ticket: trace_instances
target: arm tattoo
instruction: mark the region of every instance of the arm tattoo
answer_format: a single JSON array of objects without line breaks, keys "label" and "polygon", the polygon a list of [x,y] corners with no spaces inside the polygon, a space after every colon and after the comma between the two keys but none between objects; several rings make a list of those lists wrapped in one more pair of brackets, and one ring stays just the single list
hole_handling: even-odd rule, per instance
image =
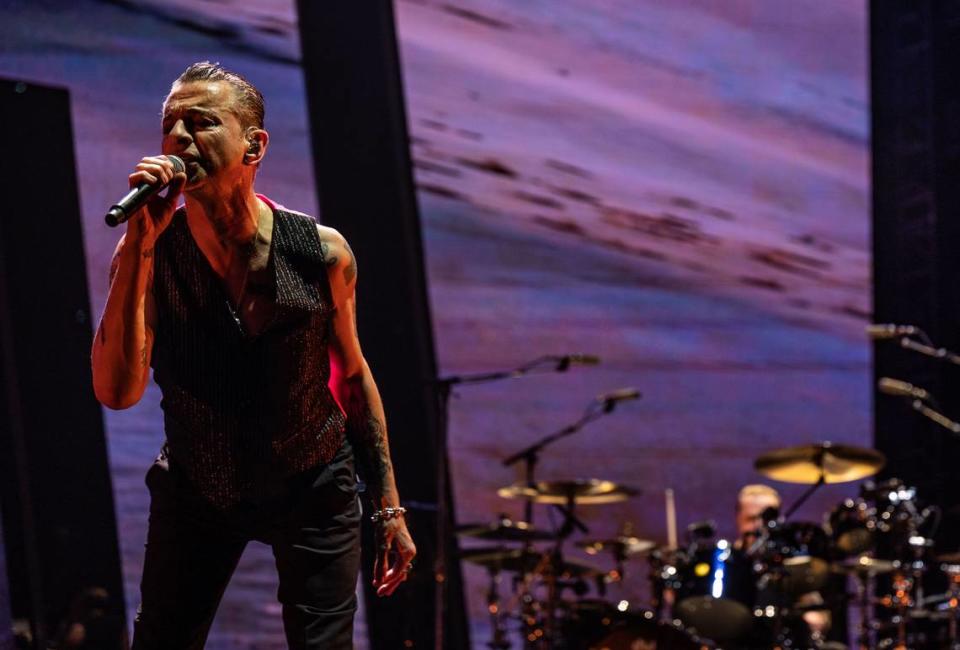
[{"label": "arm tattoo", "polygon": [[142,346],[140,353],[140,361],[142,367],[146,367],[147,363],[147,346]]},{"label": "arm tattoo", "polygon": [[331,254],[330,247],[329,243],[321,239],[321,253],[325,264],[329,266],[336,266],[338,259],[336,255]]},{"label": "arm tattoo", "polygon": [[387,440],[386,426],[382,419],[376,415],[364,401],[355,399],[348,409],[347,429],[365,479],[371,488],[371,496],[375,499],[382,495],[384,487],[389,483],[392,469]]},{"label": "arm tattoo", "polygon": [[146,259],[148,258],[152,258],[154,253],[154,250],[151,246],[151,248],[145,249],[142,253],[142,257]]},{"label": "arm tattoo", "polygon": [[348,286],[352,284],[357,274],[357,265],[355,256],[348,243],[344,242],[345,247],[350,258],[350,262],[347,269],[344,272],[345,281]]}]

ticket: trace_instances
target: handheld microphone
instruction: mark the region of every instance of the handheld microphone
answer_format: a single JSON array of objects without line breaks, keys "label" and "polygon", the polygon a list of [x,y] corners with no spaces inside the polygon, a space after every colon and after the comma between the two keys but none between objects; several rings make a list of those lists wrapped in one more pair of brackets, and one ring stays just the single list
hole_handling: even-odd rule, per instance
[{"label": "handheld microphone", "polygon": [[906,336],[910,336],[915,334],[920,330],[916,327],[911,325],[901,325],[889,323],[887,324],[871,324],[865,327],[867,336],[873,340],[882,340]]},{"label": "handheld microphone", "polygon": [[883,377],[878,380],[877,388],[882,393],[894,396],[906,397],[923,401],[928,401],[930,397],[929,393],[924,389],[907,382],[887,377]]},{"label": "handheld microphone", "polygon": [[[144,182],[135,187],[116,204],[112,206],[105,216],[105,223],[111,227],[115,227],[125,222],[138,210],[143,207],[150,198],[166,187],[168,183],[151,184]],[[175,173],[185,172],[185,166],[181,158],[173,155],[167,155],[166,158],[173,164]]]}]

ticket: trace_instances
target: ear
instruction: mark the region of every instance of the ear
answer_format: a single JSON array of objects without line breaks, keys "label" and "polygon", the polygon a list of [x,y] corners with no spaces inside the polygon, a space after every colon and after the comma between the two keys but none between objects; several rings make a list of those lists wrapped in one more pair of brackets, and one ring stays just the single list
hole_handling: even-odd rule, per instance
[{"label": "ear", "polygon": [[265,130],[255,127],[251,127],[246,130],[245,137],[247,144],[247,149],[244,155],[244,164],[251,165],[258,165],[264,157],[269,141],[269,134]]}]

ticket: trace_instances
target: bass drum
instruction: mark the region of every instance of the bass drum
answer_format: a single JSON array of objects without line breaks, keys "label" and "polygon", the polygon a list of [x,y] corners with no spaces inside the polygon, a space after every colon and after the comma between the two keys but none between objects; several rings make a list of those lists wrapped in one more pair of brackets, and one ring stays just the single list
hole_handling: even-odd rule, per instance
[{"label": "bass drum", "polygon": [[692,634],[721,643],[733,642],[748,637],[754,625],[753,609],[757,594],[753,562],[740,551],[734,548],[725,540],[718,540],[716,544],[698,549],[688,562],[678,567],[678,575],[676,581],[674,615]]},{"label": "bass drum", "polygon": [[608,635],[595,644],[588,646],[590,650],[708,650],[714,647],[709,642],[696,638],[678,624],[672,624],[656,620],[653,613],[649,611],[627,613],[613,628]]}]

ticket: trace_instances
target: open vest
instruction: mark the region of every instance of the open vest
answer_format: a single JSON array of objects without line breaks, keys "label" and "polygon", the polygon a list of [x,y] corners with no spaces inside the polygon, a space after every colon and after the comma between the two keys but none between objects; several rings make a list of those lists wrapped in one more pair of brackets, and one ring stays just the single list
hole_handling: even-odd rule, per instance
[{"label": "open vest", "polygon": [[268,268],[274,281],[276,310],[274,320],[255,338],[246,334],[234,313],[228,295],[189,231],[184,207],[179,209],[155,245],[153,292],[156,301],[157,327],[152,356],[155,382],[161,387],[168,460],[185,476],[199,495],[221,509],[243,502],[257,503],[268,499],[286,477],[331,461],[344,440],[345,418],[327,386],[330,377],[329,344],[333,306],[324,255],[313,218],[276,207]]}]

